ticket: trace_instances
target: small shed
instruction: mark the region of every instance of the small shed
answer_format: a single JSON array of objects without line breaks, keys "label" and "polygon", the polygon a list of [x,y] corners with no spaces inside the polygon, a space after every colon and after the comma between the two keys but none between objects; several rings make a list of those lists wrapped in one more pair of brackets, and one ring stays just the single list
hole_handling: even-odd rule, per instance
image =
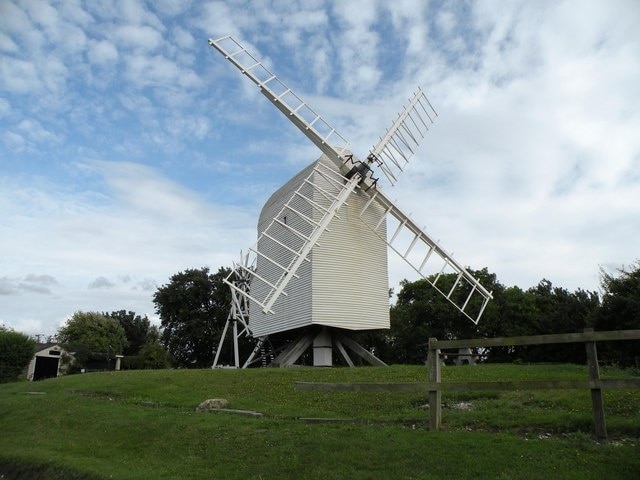
[{"label": "small shed", "polygon": [[33,381],[56,377],[64,373],[63,356],[68,354],[59,344],[53,343],[38,343],[35,347],[35,351],[34,356],[29,364],[27,371],[27,379]]}]

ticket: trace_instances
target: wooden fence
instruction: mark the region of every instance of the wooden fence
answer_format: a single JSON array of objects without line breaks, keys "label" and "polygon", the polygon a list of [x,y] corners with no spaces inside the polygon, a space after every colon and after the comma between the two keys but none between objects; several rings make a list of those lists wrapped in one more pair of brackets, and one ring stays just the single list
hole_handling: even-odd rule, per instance
[{"label": "wooden fence", "polygon": [[[441,395],[443,391],[450,392],[483,391],[543,390],[564,389],[590,389],[591,393],[596,436],[601,439],[607,439],[607,433],[602,394],[602,389],[640,389],[640,379],[609,380],[600,378],[596,346],[596,342],[607,341],[640,340],[640,330],[627,330],[596,332],[590,328],[581,333],[558,334],[529,336],[458,340],[443,341],[433,338],[429,339],[428,370],[428,383],[324,383],[296,382],[296,388],[303,390],[381,392],[382,391],[409,392],[426,392],[429,397],[429,426],[431,430],[437,430],[441,427],[442,415]],[[575,381],[566,380],[510,381],[476,382],[441,382],[440,355],[441,349],[460,348],[479,348],[555,344],[567,343],[584,343],[587,355],[588,379]]]}]

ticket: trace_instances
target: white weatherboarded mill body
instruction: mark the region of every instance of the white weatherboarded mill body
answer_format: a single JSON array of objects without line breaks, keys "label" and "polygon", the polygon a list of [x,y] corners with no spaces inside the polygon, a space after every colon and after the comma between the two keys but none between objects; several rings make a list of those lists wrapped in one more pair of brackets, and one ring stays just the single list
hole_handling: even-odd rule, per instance
[{"label": "white weatherboarded mill body", "polygon": [[[364,223],[359,216],[370,196],[360,190],[353,193],[326,231],[297,271],[298,278],[291,282],[286,295],[281,295],[273,305],[273,314],[265,314],[258,305],[251,305],[249,311],[249,325],[254,336],[262,336],[312,325],[318,325],[353,330],[389,329],[389,293],[387,259],[387,244]],[[323,167],[338,174],[340,169],[330,159],[324,156],[303,170],[274,193],[264,205],[259,218],[258,231],[262,233],[305,180],[309,179],[315,187],[309,186],[304,194],[323,207],[328,208],[331,201],[320,192],[331,189],[330,182],[320,174],[313,172],[314,168]],[[264,237],[258,243],[258,251],[263,254],[257,257],[256,273],[274,284],[280,274],[279,269],[273,267],[269,258],[286,265],[291,257],[288,248],[297,249],[302,240],[282,224],[276,239],[284,245]],[[365,210],[369,224],[378,224],[386,236],[385,210],[379,204]],[[322,212],[301,198],[296,206],[297,211],[317,221]],[[303,230],[306,222],[296,213],[287,209],[280,219],[285,225],[295,225]],[[253,282],[251,292],[259,297],[261,292],[253,290],[264,288],[265,282]]]}]

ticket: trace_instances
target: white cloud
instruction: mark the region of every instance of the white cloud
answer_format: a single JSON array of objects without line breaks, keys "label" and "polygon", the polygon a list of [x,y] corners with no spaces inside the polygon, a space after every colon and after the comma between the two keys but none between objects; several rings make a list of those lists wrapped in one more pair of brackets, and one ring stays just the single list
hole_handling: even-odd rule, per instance
[{"label": "white cloud", "polygon": [[179,47],[187,49],[192,48],[195,44],[195,40],[192,34],[186,30],[180,27],[175,27],[173,31],[173,35],[176,43]]},{"label": "white cloud", "polygon": [[32,120],[24,119],[17,126],[17,128],[33,141],[38,143],[45,142],[59,142],[60,138],[52,132],[46,129],[36,120]]},{"label": "white cloud", "polygon": [[38,284],[45,286],[52,286],[58,284],[57,280],[53,276],[46,274],[29,274],[23,279],[27,282]]},{"label": "white cloud", "polygon": [[71,23],[82,26],[86,28],[89,27],[94,20],[92,16],[83,8],[81,0],[67,0],[58,6],[61,16],[66,19]]},{"label": "white cloud", "polygon": [[[19,3],[32,22],[28,30],[18,29],[14,32],[25,41],[31,53],[36,53],[50,56],[51,52],[61,50],[70,55],[78,55],[84,50],[86,43],[86,37],[83,28],[88,22],[87,15],[80,13],[80,10],[71,3],[65,8],[54,7],[47,2],[27,0]],[[25,26],[29,21],[14,12],[14,18],[18,16],[20,24]],[[80,21],[80,25],[75,24]]]},{"label": "white cloud", "polygon": [[116,285],[104,276],[98,276],[100,277],[96,277],[93,281],[89,283],[88,288],[91,289],[108,289],[112,288]]},{"label": "white cloud", "polygon": [[107,23],[111,23],[116,21],[120,21],[121,16],[118,2],[89,2],[86,6],[88,15],[94,18],[99,22],[103,21]]},{"label": "white cloud", "polygon": [[[639,118],[620,105],[638,104],[638,89],[628,84],[631,63],[617,59],[629,47],[615,44],[616,34],[608,34],[610,49],[596,48],[609,19],[599,22],[600,27],[578,28],[567,17],[556,23],[571,26],[562,30],[553,24],[570,11],[538,10],[529,3],[530,8],[501,12],[485,8],[477,17],[483,36],[481,63],[457,63],[459,71],[452,70],[442,84],[432,85],[441,115],[426,141],[425,153],[431,160],[427,163],[415,160],[401,182],[401,204],[414,205],[417,198],[430,208],[419,208],[416,215],[430,230],[443,236],[443,246],[457,252],[461,261],[498,270],[499,281],[529,287],[544,276],[568,288],[597,288],[597,266],[636,255],[624,239],[633,236],[631,225],[619,219],[639,216],[632,198],[640,195],[637,182],[620,187],[624,176],[640,151],[637,135],[631,133],[640,129]],[[424,191],[424,180],[432,178],[432,189]]]},{"label": "white cloud", "polygon": [[42,26],[46,30],[52,31],[57,29],[59,20],[57,10],[46,2],[30,0],[24,0],[22,4],[31,19],[38,25]]},{"label": "white cloud", "polygon": [[311,8],[301,11],[294,12],[286,17],[286,21],[284,23],[296,29],[306,31],[327,28],[328,20],[328,16],[326,12],[318,8]]},{"label": "white cloud", "polygon": [[118,58],[118,51],[114,44],[106,40],[96,42],[92,42],[87,54],[90,61],[93,63],[102,65],[115,63]]},{"label": "white cloud", "polygon": [[126,55],[125,61],[127,68],[127,76],[136,86],[141,87],[151,85],[155,86],[168,87],[192,88],[199,86],[202,82],[198,75],[192,70],[187,68],[181,67],[173,61],[161,55],[148,56],[141,54]]},{"label": "white cloud", "polygon": [[24,10],[23,10],[12,2],[4,2],[0,3],[0,25],[2,31],[10,33],[26,32],[27,30],[32,28],[30,20]]},{"label": "white cloud", "polygon": [[152,51],[158,48],[162,42],[162,38],[159,31],[151,27],[144,25],[126,25],[115,28],[115,37],[123,48],[127,48],[138,49],[144,51]]},{"label": "white cloud", "polygon": [[47,295],[51,294],[51,289],[45,286],[31,283],[20,283],[19,286],[20,290],[31,293],[41,294],[42,295]]},{"label": "white cloud", "polygon": [[174,137],[181,138],[204,139],[210,131],[211,120],[204,116],[195,116],[187,114],[167,119],[166,130]]},{"label": "white cloud", "polygon": [[22,136],[17,133],[10,131],[5,131],[2,135],[2,140],[7,146],[10,150],[21,151],[25,148],[27,144],[25,140]]},{"label": "white cloud", "polygon": [[43,295],[49,295],[52,293],[51,288],[57,286],[58,284],[54,277],[45,274],[43,275],[28,274],[24,279],[12,278],[4,277],[0,278],[0,295],[22,296],[22,294],[28,294],[33,293]]},{"label": "white cloud", "polygon": [[146,217],[150,215],[163,220],[180,222],[186,220],[197,220],[207,214],[205,204],[192,193],[160,175],[149,167],[133,163],[121,162],[94,161],[85,165],[89,170],[93,169],[103,177],[108,187],[125,208],[130,208]]},{"label": "white cloud", "polygon": [[12,39],[12,38],[2,32],[0,32],[0,50],[10,52],[15,52],[19,49],[15,43]]},{"label": "white cloud", "polygon": [[5,90],[15,93],[25,93],[37,91],[41,88],[42,84],[36,68],[33,63],[26,61],[8,57],[4,57],[0,63],[0,81]]},{"label": "white cloud", "polygon": [[147,278],[138,282],[135,288],[133,289],[138,289],[138,288],[146,292],[151,292],[156,290],[158,286],[154,280],[152,279]]},{"label": "white cloud", "polygon": [[369,95],[377,85],[381,77],[381,72],[377,64],[379,44],[380,40],[378,32],[371,25],[376,21],[379,10],[376,2],[361,1],[353,2],[338,2],[333,6],[335,14],[339,22],[345,26],[339,35],[340,48],[338,52],[340,59],[342,76],[341,80],[348,94],[363,98]]},{"label": "white cloud", "polygon": [[211,1],[205,3],[202,7],[200,13],[194,21],[199,28],[204,31],[205,35],[216,39],[225,35],[237,35],[241,30],[240,26],[236,22],[243,22],[242,18],[233,17],[232,10],[227,4],[220,1]]},{"label": "white cloud", "polygon": [[[255,217],[262,201],[319,152],[263,99],[258,90],[206,45],[206,38],[232,33],[345,136],[362,156],[389,124],[417,84],[423,85],[440,116],[396,188],[387,191],[465,264],[495,270],[500,281],[528,288],[545,276],[567,288],[597,286],[597,266],[633,262],[640,190],[640,70],[637,2],[484,2],[435,4],[416,0],[349,2],[187,2],[67,2],[0,2],[0,161],[5,168],[0,179],[0,251],[4,252],[0,285],[3,302],[0,322],[40,329],[61,323],[73,310],[111,310],[125,307],[151,315],[150,292],[176,271],[188,267],[226,265],[255,238]],[[86,288],[98,276],[110,281],[112,288]],[[59,283],[43,284],[44,274]],[[398,279],[396,264],[392,264],[392,279]]]},{"label": "white cloud", "polygon": [[183,12],[187,10],[191,3],[191,0],[154,0],[154,8],[158,10],[162,13],[166,15],[172,16],[176,16]]},{"label": "white cloud", "polygon": [[0,277],[0,295],[13,295],[17,293],[17,290],[15,286],[13,281],[7,277]]},{"label": "white cloud", "polygon": [[153,23],[159,23],[158,19],[146,9],[144,2],[137,0],[121,0],[118,4],[118,10],[124,20],[128,23],[136,25],[141,25],[149,21]]},{"label": "white cloud", "polygon": [[65,54],[72,56],[80,56],[86,50],[87,46],[88,40],[83,30],[77,26],[69,24],[66,24],[61,28],[62,32],[59,41],[60,46],[65,50]]},{"label": "white cloud", "polygon": [[455,16],[453,12],[448,10],[442,10],[436,14],[436,23],[441,31],[445,34],[451,34],[454,30],[456,26],[456,20]]},{"label": "white cloud", "polygon": [[[7,213],[0,223],[0,248],[7,256],[3,263],[4,276],[0,280],[0,293],[7,299],[0,314],[0,322],[25,330],[38,318],[61,319],[77,310],[109,311],[124,308],[153,316],[151,296],[157,284],[165,283],[171,275],[186,268],[229,266],[239,251],[238,238],[255,238],[253,221],[246,213],[232,207],[211,205],[192,192],[148,167],[131,163],[94,161],[86,164],[76,171],[76,183],[89,178],[105,179],[105,191],[76,192],[47,184],[26,186],[12,179],[0,178],[0,204]],[[25,270],[51,272],[24,275]],[[28,330],[32,333],[44,333],[40,331]],[[12,235],[1,233],[11,231]]]},{"label": "white cloud", "polygon": [[[407,53],[410,59],[418,55],[424,55],[427,53],[426,46],[428,39],[428,28],[427,24],[424,20],[426,15],[435,15],[430,12],[425,13],[428,5],[426,2],[411,0],[398,0],[400,1],[389,2],[386,6],[391,17],[391,21],[397,35],[406,42]],[[402,54],[402,51],[398,51],[397,54]]]}]

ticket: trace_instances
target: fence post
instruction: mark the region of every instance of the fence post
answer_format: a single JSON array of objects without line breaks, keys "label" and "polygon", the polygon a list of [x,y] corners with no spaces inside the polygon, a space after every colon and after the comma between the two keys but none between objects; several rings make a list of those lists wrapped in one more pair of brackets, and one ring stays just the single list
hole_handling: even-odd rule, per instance
[{"label": "fence post", "polygon": [[[428,355],[427,361],[428,371],[428,377],[429,383],[435,384],[439,384],[441,380],[440,363],[439,359],[440,353],[439,349],[435,349],[435,344],[436,338],[429,338]],[[442,412],[441,407],[441,392],[438,388],[434,390],[429,390],[429,426],[430,430],[435,431],[440,429]]]},{"label": "fence post", "polygon": [[[602,390],[599,385],[600,379],[596,345],[596,341],[589,341],[585,343],[587,358],[587,362],[589,378],[591,385],[591,389],[592,407],[594,416],[596,437],[599,439],[607,439],[607,431],[602,394]],[[585,328],[583,333],[589,333],[593,332],[593,328]]]}]

